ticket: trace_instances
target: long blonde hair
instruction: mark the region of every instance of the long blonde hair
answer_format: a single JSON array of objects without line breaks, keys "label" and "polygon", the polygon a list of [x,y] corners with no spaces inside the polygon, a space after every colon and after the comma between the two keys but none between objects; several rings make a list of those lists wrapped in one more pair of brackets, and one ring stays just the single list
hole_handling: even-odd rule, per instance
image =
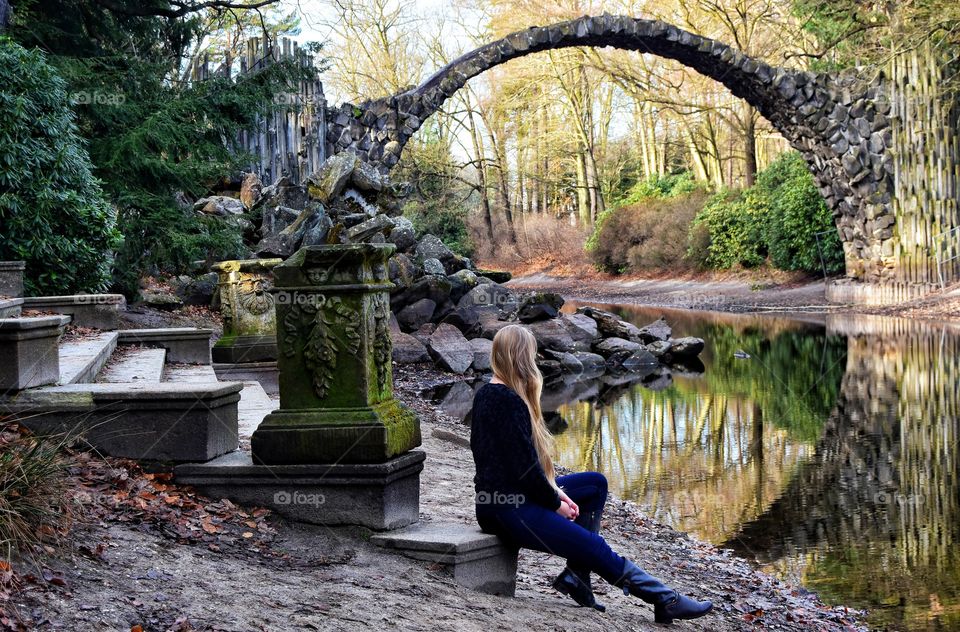
[{"label": "long blonde hair", "polygon": [[524,401],[530,414],[533,440],[543,470],[551,484],[555,486],[555,471],[551,455],[553,450],[553,439],[546,426],[542,413],[540,401],[543,383],[542,375],[536,364],[537,343],[532,333],[525,327],[518,325],[508,325],[499,330],[494,336],[491,352],[491,363],[494,375],[507,386],[516,392]]}]

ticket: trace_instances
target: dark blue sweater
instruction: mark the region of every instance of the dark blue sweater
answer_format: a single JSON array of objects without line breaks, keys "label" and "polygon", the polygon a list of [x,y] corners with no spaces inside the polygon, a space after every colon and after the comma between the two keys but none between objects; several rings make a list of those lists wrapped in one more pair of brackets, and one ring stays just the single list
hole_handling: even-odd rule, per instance
[{"label": "dark blue sweater", "polygon": [[473,403],[471,429],[471,446],[476,467],[475,484],[478,499],[501,498],[506,495],[522,495],[526,503],[536,503],[555,511],[561,504],[559,496],[548,480],[540,463],[533,440],[531,420],[526,404],[518,394],[504,384],[486,384],[477,391]]}]

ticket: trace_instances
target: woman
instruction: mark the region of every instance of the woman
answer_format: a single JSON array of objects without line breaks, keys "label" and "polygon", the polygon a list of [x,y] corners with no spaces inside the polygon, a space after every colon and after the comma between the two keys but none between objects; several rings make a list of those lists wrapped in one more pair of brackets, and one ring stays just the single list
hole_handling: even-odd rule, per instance
[{"label": "woman", "polygon": [[669,623],[674,619],[690,619],[706,615],[713,608],[710,601],[697,602],[669,588],[631,562],[615,553],[598,533],[608,486],[602,474],[591,472],[555,477],[551,456],[551,437],[544,423],[540,406],[542,376],[535,363],[536,341],[527,328],[509,324],[494,336],[491,357],[494,378],[477,392],[473,403],[471,445],[476,466],[476,516],[483,531],[497,534],[516,547],[539,550],[566,558],[567,566],[553,584],[556,589],[572,598],[580,605],[604,611],[605,607],[596,601],[591,588],[590,575],[592,571],[615,586],[654,605],[656,622]]}]

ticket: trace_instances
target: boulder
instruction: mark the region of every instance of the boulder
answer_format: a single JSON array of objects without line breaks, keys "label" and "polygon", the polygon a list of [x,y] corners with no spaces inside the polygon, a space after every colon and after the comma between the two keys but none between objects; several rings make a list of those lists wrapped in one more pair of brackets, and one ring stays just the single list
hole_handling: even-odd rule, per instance
[{"label": "boulder", "polygon": [[492,347],[492,341],[484,338],[474,338],[468,341],[474,352],[473,369],[480,371],[487,371],[491,369],[490,355]]},{"label": "boulder", "polygon": [[265,237],[269,235],[279,233],[292,224],[296,220],[299,215],[299,211],[289,207],[281,205],[272,206],[268,205],[264,205],[262,211],[262,220],[260,230],[261,235]]},{"label": "boulder", "polygon": [[658,358],[662,357],[668,353],[669,353],[673,345],[672,341],[666,340],[656,340],[646,345],[647,350],[653,355]]},{"label": "boulder", "polygon": [[283,176],[271,185],[263,188],[261,196],[261,202],[265,207],[274,207],[283,206],[292,209],[302,209],[306,207],[309,201],[309,197],[306,187],[301,185],[296,184],[287,176]]},{"label": "boulder", "polygon": [[331,200],[343,192],[353,173],[358,161],[357,156],[350,152],[341,152],[330,157],[322,164],[318,170],[307,178],[306,183],[309,195],[324,204],[328,204]]},{"label": "boulder", "polygon": [[448,259],[452,259],[455,255],[439,238],[431,234],[426,234],[420,240],[416,248],[416,255],[421,261],[428,258],[435,258],[442,262]]},{"label": "boulder", "polygon": [[583,372],[592,374],[597,373],[602,373],[606,367],[606,362],[603,356],[595,353],[580,351],[575,351],[571,353],[581,364]]},{"label": "boulder", "polygon": [[616,337],[638,342],[640,338],[639,328],[631,324],[624,321],[614,314],[601,309],[589,306],[578,308],[577,313],[590,317],[597,323],[598,330],[601,335],[605,337]]},{"label": "boulder", "polygon": [[573,339],[577,348],[586,351],[592,348],[592,345],[600,338],[597,326],[596,321],[582,314],[562,314],[559,318]]},{"label": "boulder", "polygon": [[427,340],[427,347],[431,356],[440,367],[457,374],[462,374],[471,366],[474,360],[474,350],[469,342],[458,329],[451,325],[442,322]]},{"label": "boulder", "polygon": [[317,245],[323,245],[327,243],[327,238],[333,225],[331,218],[323,211],[321,206],[305,224],[305,229],[299,247]]},{"label": "boulder", "polygon": [[694,337],[682,337],[672,341],[672,346],[670,350],[670,355],[675,358],[679,358],[684,359],[697,357],[703,351],[705,344],[704,340]]},{"label": "boulder", "polygon": [[207,306],[211,305],[218,288],[218,275],[214,271],[194,278],[184,275],[178,278],[178,282],[175,287],[175,294],[181,300],[184,305]]},{"label": "boulder", "polygon": [[427,258],[422,261],[423,269],[425,274],[441,275],[446,276],[446,271],[442,263],[437,258]]},{"label": "boulder", "polygon": [[243,203],[238,199],[226,196],[209,196],[198,200],[194,205],[194,209],[199,212],[209,215],[222,217],[243,214],[246,210]]},{"label": "boulder", "polygon": [[417,340],[426,345],[429,338],[435,331],[437,327],[437,324],[431,323],[426,323],[411,334]]},{"label": "boulder", "polygon": [[550,319],[531,323],[527,326],[536,339],[538,344],[538,348],[542,350],[547,349],[565,352],[573,351],[575,347],[574,341],[570,334],[561,322],[557,319]]},{"label": "boulder", "polygon": [[414,331],[420,328],[424,324],[430,321],[436,308],[436,302],[428,298],[423,298],[405,307],[396,314],[397,321],[402,331]]},{"label": "boulder", "polygon": [[383,189],[386,183],[386,177],[381,174],[375,167],[368,163],[361,161],[357,161],[351,176],[351,180],[354,186],[361,191],[378,193]]},{"label": "boulder", "polygon": [[252,209],[261,200],[263,185],[258,173],[250,172],[244,175],[241,185],[240,194],[240,201],[247,210]]},{"label": "boulder", "polygon": [[398,252],[407,252],[417,244],[415,236],[415,231],[412,223],[409,219],[402,217],[393,218],[393,227],[386,235],[386,240],[390,243],[395,244]]},{"label": "boulder", "polygon": [[478,333],[478,327],[480,319],[480,308],[474,308],[456,307],[442,317],[442,322],[450,324],[456,327],[468,337],[472,337]]},{"label": "boulder", "polygon": [[505,283],[511,280],[512,276],[511,272],[483,269],[476,270],[477,275],[485,277],[496,283]]},{"label": "boulder", "polygon": [[393,361],[399,364],[409,364],[414,363],[427,362],[431,359],[426,347],[412,335],[398,331],[390,334],[393,341],[392,356]]},{"label": "boulder", "polygon": [[579,359],[573,353],[567,352],[554,351],[549,349],[543,351],[544,357],[549,358],[558,362],[563,370],[568,373],[579,374],[583,372],[583,366]]},{"label": "boulder", "polygon": [[412,303],[424,298],[428,298],[432,300],[438,305],[448,304],[451,286],[446,277],[435,275],[427,275],[418,279],[408,288],[396,294],[391,297],[391,307],[396,311]]},{"label": "boulder", "polygon": [[346,236],[349,241],[353,243],[358,243],[366,241],[378,233],[382,233],[392,229],[393,223],[390,218],[385,215],[380,214],[359,223],[350,228],[346,232]]},{"label": "boulder", "polygon": [[172,293],[160,290],[141,290],[140,295],[141,303],[145,305],[159,310],[170,311],[178,309],[183,306],[183,301],[178,297]]},{"label": "boulder", "polygon": [[622,359],[641,349],[643,347],[638,343],[617,337],[609,337],[594,345],[594,350],[608,359],[612,358]]},{"label": "boulder", "polygon": [[413,284],[416,279],[422,274],[422,270],[405,254],[394,254],[388,261],[388,272],[390,280],[398,287],[393,292],[401,291]]},{"label": "boulder", "polygon": [[494,307],[500,309],[509,304],[516,304],[517,300],[513,292],[504,286],[493,283],[480,284],[467,292],[457,303],[458,307]]},{"label": "boulder", "polygon": [[659,319],[639,329],[637,334],[641,343],[648,344],[657,341],[665,341],[669,340],[672,334],[672,330],[670,326],[662,316]]},{"label": "boulder", "polygon": [[477,326],[480,336],[491,340],[499,330],[511,324],[516,324],[505,320],[501,320],[497,312],[491,309],[481,309],[477,311],[478,321]]},{"label": "boulder", "polygon": [[559,315],[559,311],[564,303],[564,299],[558,294],[550,292],[539,292],[524,297],[517,310],[517,317],[520,322],[527,323],[531,323],[536,321],[555,318]]},{"label": "boulder", "polygon": [[259,258],[288,258],[297,250],[305,232],[305,226],[301,224],[301,228],[292,234],[285,231],[279,233],[266,236],[259,242],[255,248],[255,252]]},{"label": "boulder", "polygon": [[662,366],[655,369],[648,375],[644,377],[641,383],[645,388],[656,391],[663,390],[672,385],[672,374],[670,370]]},{"label": "boulder", "polygon": [[659,360],[646,349],[642,347],[622,359],[617,358],[621,367],[629,371],[641,371],[644,369],[652,370],[659,365]]}]

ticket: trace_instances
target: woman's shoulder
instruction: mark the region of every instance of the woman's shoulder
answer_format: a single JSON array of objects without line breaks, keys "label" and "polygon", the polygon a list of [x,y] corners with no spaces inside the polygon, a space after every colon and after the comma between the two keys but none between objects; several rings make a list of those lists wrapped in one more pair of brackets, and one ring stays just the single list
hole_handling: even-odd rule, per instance
[{"label": "woman's shoulder", "polygon": [[488,399],[497,400],[511,400],[515,399],[522,403],[522,399],[518,394],[505,384],[489,382],[479,388],[474,397],[475,402]]}]

